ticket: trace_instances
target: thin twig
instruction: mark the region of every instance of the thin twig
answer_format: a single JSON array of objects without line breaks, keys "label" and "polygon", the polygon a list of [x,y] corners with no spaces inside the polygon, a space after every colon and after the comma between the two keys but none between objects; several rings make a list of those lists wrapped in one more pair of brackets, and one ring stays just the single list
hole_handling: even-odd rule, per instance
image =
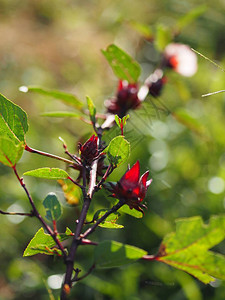
[{"label": "thin twig", "polygon": [[14,215],[12,216],[16,215],[21,216],[26,216],[33,217],[34,215],[34,213],[33,212],[29,213],[23,213],[17,212],[19,213],[15,212],[7,212],[0,210],[0,214],[7,215]]},{"label": "thin twig", "polygon": [[93,233],[100,223],[101,223],[111,214],[115,212],[125,204],[125,201],[124,200],[120,200],[119,202],[108,211],[99,219],[96,222],[93,226],[88,229],[87,229],[85,233],[81,235],[82,239],[85,238],[92,233]]},{"label": "thin twig", "polygon": [[90,268],[87,273],[80,277],[75,279],[75,277],[72,281],[72,282],[76,282],[82,280],[88,276],[89,274],[90,276],[90,274],[95,268],[95,264],[93,264]]},{"label": "thin twig", "polygon": [[12,166],[14,172],[20,184],[24,190],[27,196],[32,207],[32,211],[35,217],[37,217],[40,221],[49,234],[50,234],[62,252],[64,257],[64,261],[65,259],[66,261],[67,255],[63,246],[57,237],[52,229],[47,224],[41,216],[38,211],[28,190],[27,189],[23,180],[23,178],[20,178],[17,171],[16,166]]}]

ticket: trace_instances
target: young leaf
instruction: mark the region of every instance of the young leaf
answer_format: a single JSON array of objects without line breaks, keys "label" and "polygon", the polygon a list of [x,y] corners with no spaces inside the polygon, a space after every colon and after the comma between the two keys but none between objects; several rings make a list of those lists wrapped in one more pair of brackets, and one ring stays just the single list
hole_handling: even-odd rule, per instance
[{"label": "young leaf", "polygon": [[163,51],[166,46],[172,41],[172,36],[170,31],[169,28],[168,28],[161,24],[158,24],[157,29],[155,43],[155,47],[156,47],[158,51]]},{"label": "young leaf", "polygon": [[109,63],[114,73],[119,79],[126,80],[130,83],[135,83],[137,82],[140,75],[141,71],[140,65],[129,55],[118,47],[116,45],[112,44],[113,45],[109,45],[107,49],[102,51],[103,54]]},{"label": "young leaf", "polygon": [[[117,212],[110,214],[103,222],[99,224],[99,227],[114,229],[117,229],[122,228],[125,226],[118,224],[116,224],[116,222],[120,215],[118,212]],[[94,218],[95,221],[101,218],[107,211],[107,209],[103,209],[99,210],[95,213]]]},{"label": "young leaf", "polygon": [[[26,248],[23,254],[24,257],[29,256],[35,255],[40,253],[43,254],[52,255],[57,254],[61,254],[60,250],[56,248],[52,248],[57,245],[56,244],[53,238],[49,234],[45,234],[44,229],[41,227],[36,233]],[[59,240],[59,241],[63,241],[67,239],[72,235],[68,233],[68,229],[66,229],[66,233],[65,234],[61,234],[57,236]]]},{"label": "young leaf", "polygon": [[19,144],[14,140],[13,140],[6,138],[0,137],[0,162],[10,167],[12,167],[18,162],[21,157],[23,153],[24,148],[24,144],[25,143],[21,142]]},{"label": "young leaf", "polygon": [[89,111],[90,117],[91,122],[94,124],[96,123],[96,117],[95,119],[96,112],[96,108],[92,100],[88,95],[87,98],[86,96]]},{"label": "young leaf", "polygon": [[108,158],[111,164],[116,165],[116,166],[121,164],[124,163],[129,156],[130,152],[130,143],[126,140],[125,140],[123,136],[118,136],[111,140],[111,141],[107,148],[104,151],[104,153],[106,153]]},{"label": "young leaf", "polygon": [[67,172],[61,169],[57,168],[51,168],[45,167],[47,168],[41,168],[29,171],[24,173],[23,175],[36,177],[48,179],[67,179],[69,176]]},{"label": "young leaf", "polygon": [[158,255],[156,256],[156,260],[160,261],[187,272],[197,278],[204,283],[208,283],[212,281],[216,278],[225,280],[225,256],[208,250],[222,241],[225,237],[225,216],[212,216],[208,225],[204,225],[201,216],[194,217],[185,219],[180,219],[176,221],[176,232],[170,234],[165,237],[160,247]]},{"label": "young leaf", "polygon": [[28,129],[27,116],[25,112],[20,107],[4,97],[4,96],[0,94],[0,136],[3,137],[7,137],[11,139],[16,139],[19,141],[23,141],[23,143],[25,139],[24,136]]},{"label": "young leaf", "polygon": [[139,211],[138,211],[135,209],[130,209],[128,205],[124,204],[126,205],[124,205],[117,211],[120,213],[125,213],[132,216],[136,218],[141,218],[143,217],[143,213]]},{"label": "young leaf", "polygon": [[55,193],[49,193],[45,199],[44,198],[43,204],[46,210],[46,217],[49,221],[53,221],[53,220],[57,221],[60,217],[62,213],[61,206],[59,201]]},{"label": "young leaf", "polygon": [[20,87],[20,91],[25,92],[32,92],[40,94],[45,96],[54,98],[60,100],[69,105],[74,107],[79,110],[82,110],[83,106],[83,104],[77,97],[72,94],[56,90],[51,90],[40,87],[36,87],[30,86],[27,87],[23,86],[24,87]]},{"label": "young leaf", "polygon": [[101,268],[111,268],[120,266],[134,262],[142,257],[148,253],[145,250],[132,246],[124,244],[114,241],[106,241],[99,243],[99,244],[95,249],[94,256],[96,267]]}]

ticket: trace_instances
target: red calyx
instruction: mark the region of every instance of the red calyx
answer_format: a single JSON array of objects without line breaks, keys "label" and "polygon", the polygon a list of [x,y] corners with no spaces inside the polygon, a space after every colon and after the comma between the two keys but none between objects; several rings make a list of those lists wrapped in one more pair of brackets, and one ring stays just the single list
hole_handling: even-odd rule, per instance
[{"label": "red calyx", "polygon": [[149,171],[145,172],[140,178],[140,165],[138,160],[123,176],[113,189],[113,193],[114,192],[112,196],[119,199],[124,199],[126,203],[130,208],[131,209],[135,209],[142,212],[144,211],[140,208],[145,206],[141,204],[146,194],[147,190],[147,189],[151,182],[151,180],[147,181],[148,175],[149,175]]}]

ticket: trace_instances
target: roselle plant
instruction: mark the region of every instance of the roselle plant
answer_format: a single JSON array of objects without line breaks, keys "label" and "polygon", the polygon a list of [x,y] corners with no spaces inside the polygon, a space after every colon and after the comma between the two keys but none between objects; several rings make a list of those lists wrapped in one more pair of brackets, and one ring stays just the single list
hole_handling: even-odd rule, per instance
[{"label": "roselle plant", "polygon": [[[130,154],[130,144],[126,137],[125,127],[129,119],[128,110],[137,110],[148,97],[158,97],[166,82],[164,72],[167,68],[171,68],[182,75],[182,60],[186,52],[191,53],[188,66],[184,67],[183,75],[190,76],[196,69],[196,58],[188,46],[171,44],[165,50],[162,56],[161,67],[156,69],[145,81],[141,86],[138,81],[141,71],[139,64],[126,53],[115,45],[110,45],[106,50],[102,51],[119,80],[118,88],[115,96],[105,101],[106,113],[98,113],[92,99],[88,96],[86,106],[72,94],[35,87],[21,87],[22,92],[33,92],[59,99],[74,107],[75,112],[50,112],[44,114],[53,117],[61,117],[72,116],[89,124],[92,129],[92,135],[84,142],[78,144],[77,153],[71,153],[65,141],[60,138],[65,156],[60,156],[32,148],[26,141],[26,134],[28,130],[27,115],[23,109],[12,102],[2,95],[0,97],[0,162],[12,169],[30,204],[31,211],[26,213],[6,212],[1,210],[0,214],[21,215],[38,219],[41,226],[25,249],[23,256],[27,257],[39,254],[56,256],[64,262],[64,277],[61,290],[61,299],[68,299],[74,284],[86,277],[97,268],[113,268],[132,263],[140,259],[145,260],[147,265],[154,261],[162,262],[187,272],[206,284],[218,278],[225,280],[225,260],[224,256],[208,250],[224,240],[225,234],[225,216],[212,216],[208,224],[204,224],[200,216],[176,220],[176,231],[166,236],[162,242],[157,253],[152,254],[150,249],[143,249],[111,240],[105,240],[98,242],[92,239],[92,233],[100,227],[107,229],[119,229],[124,227],[116,222],[122,213],[127,213],[134,217],[134,222],[141,222],[141,218],[152,211],[146,211],[147,191],[152,181],[151,171],[147,170],[144,174],[140,174],[141,157],[118,178],[116,183],[110,181],[109,177],[120,165],[125,164]],[[81,208],[78,219],[73,221],[73,227],[67,227],[63,233],[60,227],[59,219],[63,216],[60,202],[55,193],[49,193],[42,202],[46,212],[45,216],[40,214],[32,197],[32,189],[28,190],[26,183],[26,176],[31,176],[43,179],[57,180],[66,193],[69,186],[76,190]],[[17,164],[25,151],[54,159],[56,163],[55,168],[45,167],[26,171],[22,177],[17,168]],[[93,262],[86,274],[80,275],[81,271],[77,266],[79,262],[79,252],[85,246],[94,247]],[[111,200],[111,208],[103,207],[94,212],[91,220],[87,219],[91,203],[95,200],[95,195],[103,189]],[[104,137],[109,129],[118,126],[121,134],[114,136],[107,144]],[[174,117],[184,123],[185,116],[172,113]],[[65,170],[57,167],[57,160],[65,163]],[[194,62],[194,70],[190,71],[191,60]]]}]

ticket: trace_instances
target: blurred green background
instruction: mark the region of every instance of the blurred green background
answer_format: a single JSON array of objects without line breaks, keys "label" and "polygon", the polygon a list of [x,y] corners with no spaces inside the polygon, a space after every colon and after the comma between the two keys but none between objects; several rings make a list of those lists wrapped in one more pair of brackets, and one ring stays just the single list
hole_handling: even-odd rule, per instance
[{"label": "blurred green background", "polygon": [[[53,119],[41,117],[42,112],[67,109],[63,103],[32,94],[19,93],[18,87],[25,85],[35,85],[72,92],[84,101],[87,94],[93,99],[99,112],[104,112],[104,100],[115,94],[117,81],[100,50],[114,43],[132,55],[142,66],[142,82],[157,66],[159,55],[150,41],[146,41],[131,25],[131,21],[146,23],[155,32],[159,26],[163,26],[169,31],[173,30],[180,18],[199,5],[203,5],[204,13],[181,30],[175,41],[187,44],[225,67],[225,4],[223,0],[214,1],[142,0],[138,1],[118,0],[83,1],[65,0],[48,1],[44,0],[0,0],[0,92],[23,108],[28,114],[30,127],[27,136],[27,142],[29,146],[63,156],[63,149],[58,137],[62,136],[66,141],[71,152],[77,152],[77,143],[83,136],[92,134],[91,127],[73,119]],[[125,214],[120,221],[126,228],[118,230],[98,229],[92,238],[97,241],[109,238],[145,249],[151,254],[156,253],[163,236],[175,229],[175,218],[201,215],[206,223],[210,215],[224,213],[225,196],[225,94],[214,95],[206,98],[201,98],[202,94],[224,89],[224,73],[208,61],[198,56],[198,71],[192,78],[185,78],[173,72],[168,72],[168,82],[164,89],[160,99],[172,112],[178,109],[185,110],[198,124],[189,129],[177,121],[171,115],[154,109],[150,102],[145,104],[142,108],[131,113],[131,117],[125,132],[126,137],[131,143],[132,154],[128,162],[132,164],[139,158],[143,173],[149,168],[153,182],[149,189],[145,200],[148,208],[143,219],[135,219]],[[110,299],[199,300],[203,299],[218,300],[224,299],[225,291],[225,284],[220,281],[205,286],[187,274],[157,262],[140,262],[118,269],[96,270],[88,277],[74,287],[71,299]],[[50,286],[57,297],[59,291],[57,283],[66,268],[60,260],[40,255],[29,258],[22,258],[23,250],[40,226],[37,220],[19,217],[7,217],[0,214],[0,300],[21,299],[49,299],[46,286]],[[12,211],[29,211],[30,207],[24,193],[9,168],[0,165],[0,209]],[[39,209],[43,212],[41,203],[47,193],[53,191],[59,196],[64,207],[64,215],[59,224],[59,230],[64,231],[66,226],[73,229],[79,210],[68,206],[57,183],[26,178],[26,183]],[[25,153],[18,167],[20,174],[33,168],[51,166],[64,168],[64,164],[53,160]],[[84,270],[88,270],[92,262],[92,247],[78,252],[79,266]],[[92,212],[100,208],[110,206],[110,199],[105,192],[100,192],[91,208]],[[127,168],[126,163],[115,171],[111,180],[116,182]],[[225,254],[224,242],[213,250]],[[113,137],[118,133],[112,130],[109,134]]]}]

